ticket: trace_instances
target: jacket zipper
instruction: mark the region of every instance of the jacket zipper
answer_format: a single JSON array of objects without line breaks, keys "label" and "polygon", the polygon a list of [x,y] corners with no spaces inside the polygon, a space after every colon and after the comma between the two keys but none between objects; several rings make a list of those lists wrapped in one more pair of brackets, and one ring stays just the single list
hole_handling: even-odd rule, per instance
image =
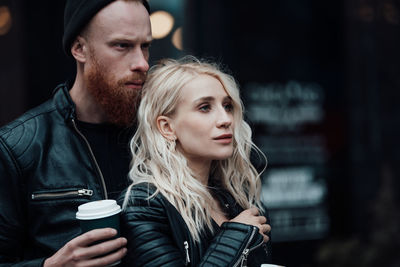
[{"label": "jacket zipper", "polygon": [[98,173],[100,176],[101,183],[103,188],[104,196],[105,199],[108,199],[108,196],[106,187],[103,175],[99,166],[97,162],[93,152],[89,143],[85,136],[81,133],[77,127],[75,120],[76,119],[72,119],[73,126],[76,131],[81,137],[85,142],[89,150],[90,154],[92,158]]},{"label": "jacket zipper", "polygon": [[267,256],[269,255],[268,249],[265,243],[263,244],[263,248]]},{"label": "jacket zipper", "polygon": [[248,247],[258,229],[257,227],[253,226],[253,229],[250,237],[243,251],[241,256],[238,260],[234,265],[234,267],[236,267],[240,265],[242,267],[247,267],[247,257],[250,252],[259,247],[263,244],[263,241],[259,244],[250,249],[248,249]]},{"label": "jacket zipper", "polygon": [[74,195],[81,196],[92,196],[93,194],[93,190],[85,189],[78,189],[80,190],[74,190],[61,192],[57,192],[37,193],[33,193],[31,196],[32,200],[36,200],[46,198],[50,198],[68,196],[76,196]]},{"label": "jacket zipper", "polygon": [[184,245],[186,253],[186,260],[185,264],[187,267],[188,263],[190,263],[189,250],[189,245],[187,241],[184,241]]},{"label": "jacket zipper", "polygon": [[244,250],[242,254],[243,254],[243,260],[241,266],[243,267],[247,267],[247,258],[250,252],[256,249],[262,245],[263,245],[264,241],[261,241],[261,243],[255,246],[250,249],[248,249]]}]

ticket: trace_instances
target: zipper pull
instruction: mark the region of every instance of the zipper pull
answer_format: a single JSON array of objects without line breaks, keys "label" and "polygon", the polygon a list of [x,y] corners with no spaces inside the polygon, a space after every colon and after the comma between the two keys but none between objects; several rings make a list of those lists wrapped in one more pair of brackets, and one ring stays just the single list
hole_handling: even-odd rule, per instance
[{"label": "zipper pull", "polygon": [[245,249],[242,254],[242,260],[241,267],[247,267],[247,258],[249,251],[249,249]]},{"label": "zipper pull", "polygon": [[267,245],[264,243],[262,246],[267,256],[269,255]]},{"label": "zipper pull", "polygon": [[184,245],[186,253],[186,261],[185,265],[189,265],[187,264],[190,263],[189,250],[189,245],[187,241],[184,241]]},{"label": "zipper pull", "polygon": [[82,189],[78,190],[78,195],[83,196],[81,195],[88,196],[92,196],[93,194],[93,190],[85,189]]}]

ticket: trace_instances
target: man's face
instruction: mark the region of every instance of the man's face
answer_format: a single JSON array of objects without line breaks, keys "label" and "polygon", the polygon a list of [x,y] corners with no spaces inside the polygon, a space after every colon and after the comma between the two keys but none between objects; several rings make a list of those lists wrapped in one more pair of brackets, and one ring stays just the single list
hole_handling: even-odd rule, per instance
[{"label": "man's face", "polygon": [[134,120],[136,112],[136,105],[149,67],[148,63],[149,55],[149,46],[152,39],[149,15],[142,3],[125,1],[115,1],[101,10],[91,21],[85,34],[88,43],[87,50],[87,56],[84,69],[84,77],[87,88],[105,112],[109,122],[121,126],[128,126],[132,124]]}]

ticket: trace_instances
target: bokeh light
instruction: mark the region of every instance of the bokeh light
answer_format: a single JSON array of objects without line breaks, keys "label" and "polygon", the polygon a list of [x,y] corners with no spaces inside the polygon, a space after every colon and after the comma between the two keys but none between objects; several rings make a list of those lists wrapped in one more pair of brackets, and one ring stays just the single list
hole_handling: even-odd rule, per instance
[{"label": "bokeh light", "polygon": [[172,38],[172,42],[175,47],[179,50],[183,50],[182,35],[182,27],[178,27],[173,34]]},{"label": "bokeh light", "polygon": [[8,33],[11,27],[12,21],[11,14],[9,8],[6,6],[0,6],[0,35],[4,35]]},{"label": "bokeh light", "polygon": [[164,38],[166,36],[170,33],[172,29],[174,24],[174,20],[173,16],[169,13],[165,11],[157,11],[153,13],[152,13],[150,17],[153,38],[158,39]]}]

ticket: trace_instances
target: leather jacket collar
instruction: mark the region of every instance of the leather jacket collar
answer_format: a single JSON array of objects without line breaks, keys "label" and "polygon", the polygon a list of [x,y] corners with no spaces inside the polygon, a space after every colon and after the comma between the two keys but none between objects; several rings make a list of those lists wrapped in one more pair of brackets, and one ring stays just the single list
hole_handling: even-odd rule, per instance
[{"label": "leather jacket collar", "polygon": [[66,122],[68,122],[76,118],[76,107],[70,96],[69,91],[69,87],[68,83],[63,83],[56,87],[53,92],[53,98],[54,104],[58,112],[59,112]]}]

